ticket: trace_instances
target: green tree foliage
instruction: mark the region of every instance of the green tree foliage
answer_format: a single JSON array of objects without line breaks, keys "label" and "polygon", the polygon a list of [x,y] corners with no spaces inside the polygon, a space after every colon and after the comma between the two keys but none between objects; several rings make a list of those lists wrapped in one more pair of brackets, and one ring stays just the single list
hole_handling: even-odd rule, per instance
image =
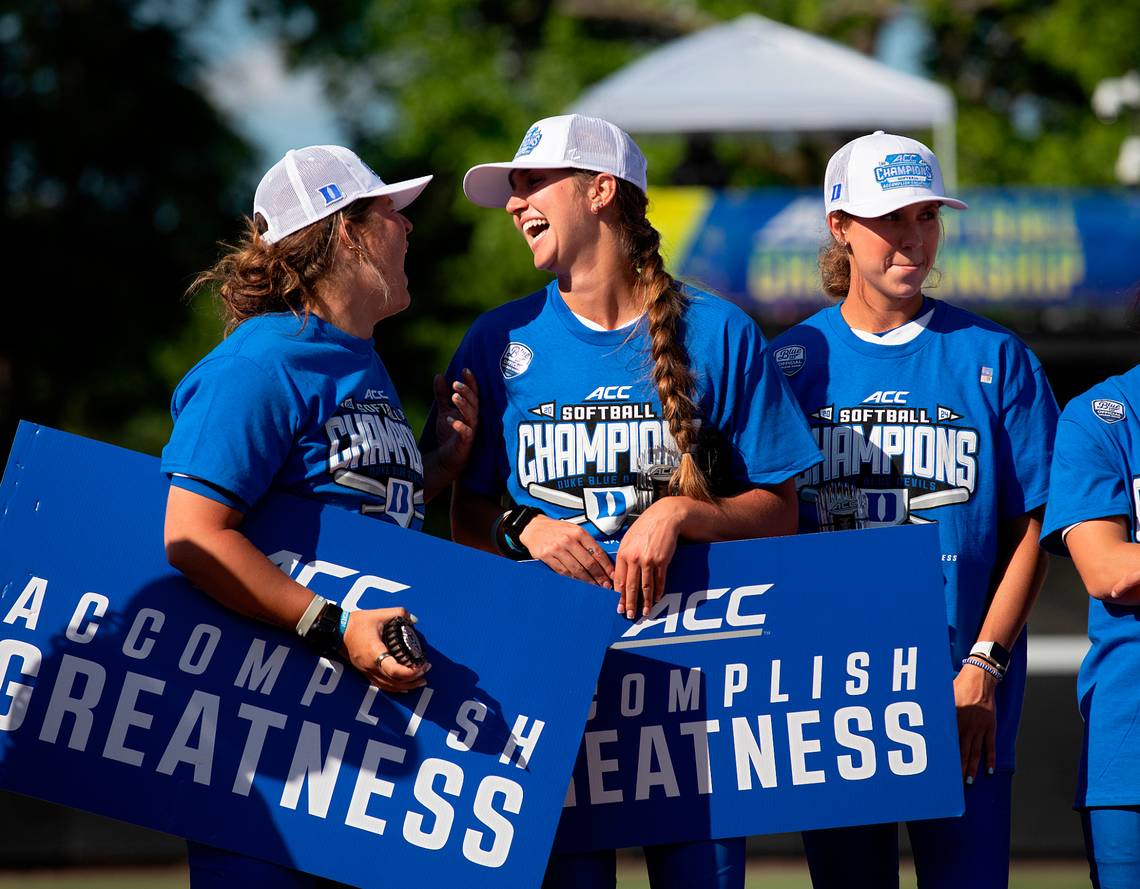
[{"label": "green tree foliage", "polygon": [[[441,368],[475,312],[544,283],[503,215],[473,207],[461,196],[461,174],[473,163],[510,157],[531,120],[561,111],[588,86],[644,53],[690,31],[752,11],[871,53],[881,28],[901,9],[897,2],[852,3],[823,0],[689,0],[340,0],[315,8],[316,24],[308,36],[291,44],[294,57],[347,71],[365,72],[374,94],[383,99],[391,127],[361,148],[388,177],[434,172],[437,179],[410,213],[416,225],[408,262],[415,303],[411,311],[382,325],[377,335],[407,402],[422,403],[426,367]],[[1123,131],[1094,119],[1088,97],[1100,76],[1118,75],[1135,63],[1135,41],[1129,38],[1136,15],[1137,0],[1097,5],[1088,0],[915,0],[933,31],[927,70],[959,96],[959,177],[968,184],[1107,184]],[[646,138],[651,180],[737,185],[807,185],[817,183],[829,153],[853,134],[835,132],[791,140],[761,136],[706,139]],[[301,0],[253,0],[262,15],[287,15],[307,5]]]},{"label": "green tree foliage", "polygon": [[1128,128],[1124,122],[1108,126],[1093,115],[1089,100],[1098,81],[1140,66],[1140,51],[1134,38],[1140,7],[1136,0],[1108,4],[1082,0],[927,0],[922,5],[936,36],[928,63],[932,75],[955,91],[959,108],[958,134],[961,178],[967,184],[1111,185],[1117,152]]},{"label": "green tree foliage", "polygon": [[[0,14],[0,91],[4,104],[4,132],[0,140],[2,227],[5,262],[5,320],[0,336],[0,450],[5,450],[20,417],[157,453],[169,432],[169,392],[190,361],[216,340],[220,327],[212,311],[191,311],[181,296],[194,273],[216,258],[215,241],[229,231],[247,201],[249,150],[203,98],[195,81],[196,62],[180,44],[176,25],[155,22],[164,4],[152,0],[14,0]],[[184,2],[173,8],[188,22],[203,11],[203,2]]]}]

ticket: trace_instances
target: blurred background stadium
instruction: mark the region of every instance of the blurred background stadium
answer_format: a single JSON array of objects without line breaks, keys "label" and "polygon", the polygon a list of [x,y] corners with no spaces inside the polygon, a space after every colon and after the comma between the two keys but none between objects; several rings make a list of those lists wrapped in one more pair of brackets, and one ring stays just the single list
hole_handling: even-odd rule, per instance
[{"label": "blurred background stadium", "polygon": [[[531,121],[575,107],[604,114],[634,132],[650,158],[651,216],[663,232],[673,269],[742,304],[771,335],[822,306],[813,265],[823,234],[818,187],[829,154],[854,136],[882,126],[934,145],[973,210],[948,220],[936,294],[1012,326],[1039,354],[1061,404],[1095,381],[1133,366],[1138,353],[1131,295],[1140,276],[1140,2],[1016,0],[336,0],[8,0],[0,10],[0,82],[5,125],[0,139],[7,316],[0,335],[0,454],[21,417],[155,454],[169,433],[168,395],[177,380],[220,336],[219,317],[207,300],[186,301],[184,288],[218,253],[217,241],[235,238],[259,174],[288,148],[327,141],[352,145],[389,180],[432,172],[436,180],[415,207],[408,268],[414,307],[378,328],[378,345],[416,424],[425,413],[430,375],[442,367],[477,312],[543,284],[504,215],[476,209],[460,193],[461,174],[473,163],[509,157]],[[1075,669],[1083,652],[1085,598],[1070,564],[1056,559],[1032,623],[1031,672],[1015,787],[1014,849],[1019,857],[1070,858],[1082,855],[1079,823],[1070,808],[1081,731],[1074,700]],[[177,840],[17,797],[0,794],[0,868],[170,863],[183,853]],[[796,856],[799,840],[791,836],[754,839],[757,856]],[[446,505],[429,516],[434,533],[446,534]]]}]

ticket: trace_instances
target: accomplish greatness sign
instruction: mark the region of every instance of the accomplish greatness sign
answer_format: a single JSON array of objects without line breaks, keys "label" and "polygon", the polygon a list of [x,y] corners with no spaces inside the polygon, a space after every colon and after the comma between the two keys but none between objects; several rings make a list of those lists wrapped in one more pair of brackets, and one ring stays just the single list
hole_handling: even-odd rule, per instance
[{"label": "accomplish greatness sign", "polygon": [[555,846],[567,851],[960,815],[963,801],[947,627],[936,526],[914,525],[682,548],[670,571],[666,595],[646,619],[618,624],[598,684]]},{"label": "accomplish greatness sign", "polygon": [[[189,586],[165,561],[161,534],[167,485],[155,459],[25,423],[18,432],[0,491],[0,786],[236,850],[362,886],[536,886],[540,883],[614,614],[613,598],[584,584],[312,502],[286,497],[272,499],[243,526],[253,541],[298,582],[349,607],[404,605],[416,613],[432,666],[427,687],[404,696],[378,693],[351,667],[310,654],[294,636],[238,617]],[[537,606],[530,589],[544,587]]]}]

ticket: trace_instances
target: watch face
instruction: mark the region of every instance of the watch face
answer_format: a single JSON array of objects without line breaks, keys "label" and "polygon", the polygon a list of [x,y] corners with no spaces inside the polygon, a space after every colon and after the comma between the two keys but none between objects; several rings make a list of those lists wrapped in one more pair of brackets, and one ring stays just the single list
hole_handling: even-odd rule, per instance
[{"label": "watch face", "polygon": [[403,624],[400,628],[400,633],[403,643],[411,658],[418,662],[423,660],[423,654],[421,645],[418,636],[410,624]]},{"label": "watch face", "polygon": [[1007,667],[1010,659],[1010,653],[1002,646],[998,643],[994,642],[983,642],[975,645],[973,650],[992,660],[1001,666],[1003,669]]}]

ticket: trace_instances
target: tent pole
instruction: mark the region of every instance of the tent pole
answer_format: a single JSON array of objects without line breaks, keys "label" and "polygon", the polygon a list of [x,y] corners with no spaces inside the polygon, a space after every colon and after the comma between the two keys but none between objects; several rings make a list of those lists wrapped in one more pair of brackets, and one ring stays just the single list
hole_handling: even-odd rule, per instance
[{"label": "tent pole", "polygon": [[943,174],[945,188],[949,191],[953,191],[957,186],[956,129],[956,113],[952,111],[949,119],[935,126],[934,130],[935,152],[938,157]]}]

